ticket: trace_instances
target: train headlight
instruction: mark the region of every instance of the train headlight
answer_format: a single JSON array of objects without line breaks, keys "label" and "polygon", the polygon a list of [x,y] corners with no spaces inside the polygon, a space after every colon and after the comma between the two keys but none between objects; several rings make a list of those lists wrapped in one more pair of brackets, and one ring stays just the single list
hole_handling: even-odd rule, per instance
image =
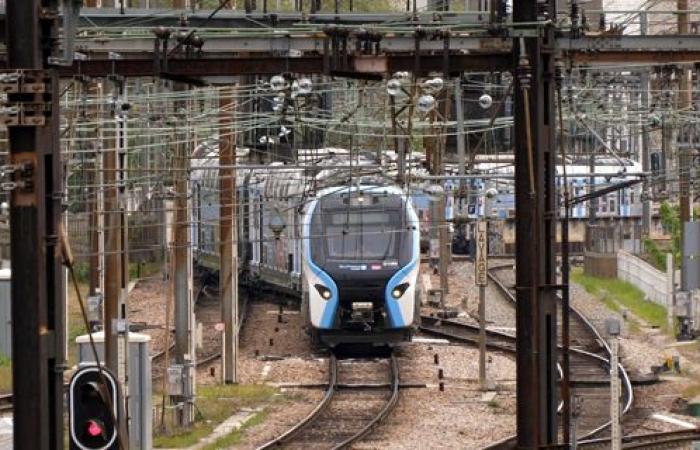
[{"label": "train headlight", "polygon": [[319,293],[322,298],[326,300],[329,300],[332,296],[332,294],[330,290],[326,287],[320,284],[315,284],[314,286]]},{"label": "train headlight", "polygon": [[409,283],[404,283],[397,285],[391,292],[392,297],[395,299],[399,299],[405,292],[408,288],[409,287]]}]

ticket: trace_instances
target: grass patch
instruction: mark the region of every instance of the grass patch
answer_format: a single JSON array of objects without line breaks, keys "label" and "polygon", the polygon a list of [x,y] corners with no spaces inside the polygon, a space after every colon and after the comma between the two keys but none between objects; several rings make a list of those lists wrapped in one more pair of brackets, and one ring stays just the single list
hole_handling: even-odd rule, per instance
[{"label": "grass patch", "polygon": [[668,329],[666,308],[646,299],[643,292],[630,283],[617,279],[608,279],[589,276],[584,274],[581,268],[572,270],[572,280],[582,286],[589,293],[596,296],[611,310],[618,312],[625,308],[651,326],[655,326],[667,333],[673,332]]},{"label": "grass patch", "polygon": [[[154,447],[164,447],[175,448],[186,447],[195,444],[201,439],[211,433],[216,426],[234,414],[242,408],[255,406],[270,400],[278,393],[277,389],[268,385],[215,385],[198,387],[196,402],[197,419],[190,429],[185,429],[174,427],[166,410],[166,425],[167,431],[154,435]],[[247,428],[265,419],[265,414],[260,414],[246,424]],[[233,439],[240,440],[242,429],[220,439]],[[212,445],[220,445],[218,441]],[[216,446],[210,448],[221,448]]]},{"label": "grass patch", "polygon": [[[149,261],[145,262],[129,262],[129,280],[133,281],[142,278],[151,277],[159,273],[162,268],[162,262],[156,261]],[[89,281],[89,264],[85,262],[79,262],[74,267],[76,277],[81,285],[86,285]]]},{"label": "grass patch", "polygon": [[213,429],[213,427],[195,425],[191,430],[182,431],[184,430],[175,431],[169,434],[165,434],[155,435],[153,439],[153,445],[157,448],[180,448],[192,446],[200,440],[210,434]]},{"label": "grass patch", "polygon": [[12,362],[8,357],[0,355],[0,394],[12,393]]},{"label": "grass patch", "polygon": [[262,423],[267,417],[267,412],[264,410],[254,415],[251,419],[244,423],[241,427],[229,434],[220,438],[214,442],[204,447],[203,450],[211,450],[228,449],[235,445],[239,444],[242,437],[246,429]]}]

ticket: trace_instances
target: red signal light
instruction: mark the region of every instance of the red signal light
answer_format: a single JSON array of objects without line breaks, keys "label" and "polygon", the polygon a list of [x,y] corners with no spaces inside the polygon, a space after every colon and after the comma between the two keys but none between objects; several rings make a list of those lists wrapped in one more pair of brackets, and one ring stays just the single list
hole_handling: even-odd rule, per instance
[{"label": "red signal light", "polygon": [[87,432],[89,436],[94,437],[100,436],[102,435],[104,430],[100,423],[94,420],[89,420],[88,423],[87,428]]}]

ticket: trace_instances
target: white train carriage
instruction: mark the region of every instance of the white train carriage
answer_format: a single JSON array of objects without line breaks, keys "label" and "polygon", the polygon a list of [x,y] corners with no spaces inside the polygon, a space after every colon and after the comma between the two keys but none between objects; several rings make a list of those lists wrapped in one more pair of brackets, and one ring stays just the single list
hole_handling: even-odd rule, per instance
[{"label": "white train carriage", "polygon": [[[415,328],[420,301],[418,283],[419,261],[419,223],[411,202],[401,189],[390,186],[348,186],[345,173],[332,167],[340,162],[330,157],[312,171],[287,167],[279,163],[253,170],[238,169],[236,179],[240,279],[253,285],[264,284],[276,290],[299,296],[302,300],[302,309],[309,332],[327,344],[356,343],[387,344],[409,339]],[[197,264],[203,269],[218,273],[220,240],[219,235],[220,192],[217,155],[213,152],[196,161],[197,169],[193,171],[193,242]],[[335,223],[314,222],[321,211],[334,211],[332,203],[343,211],[334,215]],[[355,204],[354,194],[367,199],[366,205]],[[325,229],[341,229],[339,237]],[[312,232],[313,227],[321,227],[321,232]],[[384,249],[382,255],[374,252],[378,248]],[[336,252],[345,249],[348,253]]]}]

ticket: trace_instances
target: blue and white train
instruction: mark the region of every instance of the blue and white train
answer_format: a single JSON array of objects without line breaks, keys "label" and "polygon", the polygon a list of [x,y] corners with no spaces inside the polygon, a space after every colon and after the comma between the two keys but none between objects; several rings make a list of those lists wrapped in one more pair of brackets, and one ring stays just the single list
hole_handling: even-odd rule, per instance
[{"label": "blue and white train", "polygon": [[420,258],[420,239],[417,216],[411,204],[399,188],[388,186],[359,186],[323,189],[304,211],[302,239],[303,255],[302,288],[302,310],[309,313],[308,322],[313,334],[326,343],[390,343],[409,339],[419,316],[420,298],[418,285]]},{"label": "blue and white train", "polygon": [[[322,161],[315,173],[278,165],[237,172],[237,193],[240,279],[253,285],[262,284],[299,297],[306,327],[313,341],[331,346],[350,343],[385,345],[410,340],[419,320],[420,294],[419,284],[420,238],[419,220],[409,197],[398,187],[380,182],[363,183],[361,179],[344,177],[343,172],[330,168],[339,161],[331,158],[324,162],[330,167],[324,171]],[[193,241],[196,263],[206,270],[217,273],[219,266],[219,185],[216,153],[210,153],[199,160],[193,173]]]}]

